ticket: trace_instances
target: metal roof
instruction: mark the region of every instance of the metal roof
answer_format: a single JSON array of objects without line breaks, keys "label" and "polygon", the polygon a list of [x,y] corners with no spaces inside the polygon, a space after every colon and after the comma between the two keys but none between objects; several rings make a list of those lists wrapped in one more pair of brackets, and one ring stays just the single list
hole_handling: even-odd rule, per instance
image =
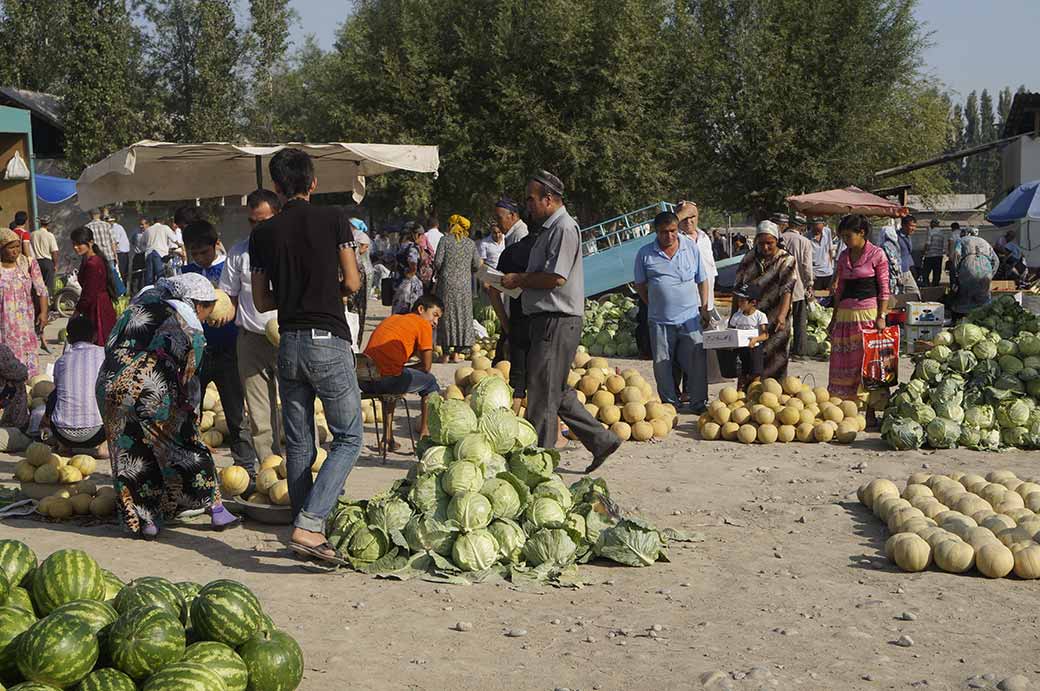
[{"label": "metal roof", "polygon": [[63,109],[63,103],[61,97],[51,94],[9,87],[0,87],[0,95],[9,101],[34,113],[56,128],[63,129],[63,125],[61,117]]}]

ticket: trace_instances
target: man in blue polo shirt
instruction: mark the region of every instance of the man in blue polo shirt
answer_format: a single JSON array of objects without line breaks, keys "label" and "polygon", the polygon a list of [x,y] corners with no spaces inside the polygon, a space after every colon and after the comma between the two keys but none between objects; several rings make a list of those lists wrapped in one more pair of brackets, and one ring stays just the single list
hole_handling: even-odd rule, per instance
[{"label": "man in blue polo shirt", "polygon": [[661,212],[653,220],[657,240],[642,247],[637,254],[634,267],[636,290],[647,305],[651,346],[658,392],[663,402],[679,406],[673,373],[673,363],[677,363],[686,373],[689,386],[690,405],[694,412],[702,412],[706,407],[708,396],[706,362],[701,331],[702,319],[707,322],[708,288],[706,263],[695,242],[678,233],[679,219],[673,212]]}]

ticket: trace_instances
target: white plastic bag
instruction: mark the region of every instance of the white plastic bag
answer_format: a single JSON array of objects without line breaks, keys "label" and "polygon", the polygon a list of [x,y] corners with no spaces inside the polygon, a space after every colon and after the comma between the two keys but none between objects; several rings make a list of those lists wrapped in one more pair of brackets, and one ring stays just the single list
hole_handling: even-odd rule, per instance
[{"label": "white plastic bag", "polygon": [[16,151],[13,156],[8,162],[5,170],[4,179],[9,180],[29,180],[31,176],[30,171],[20,153]]}]

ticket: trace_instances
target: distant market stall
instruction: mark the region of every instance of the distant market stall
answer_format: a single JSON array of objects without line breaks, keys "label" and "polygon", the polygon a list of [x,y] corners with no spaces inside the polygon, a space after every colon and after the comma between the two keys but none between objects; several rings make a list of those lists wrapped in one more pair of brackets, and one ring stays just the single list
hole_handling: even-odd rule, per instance
[{"label": "distant market stall", "polygon": [[175,201],[191,199],[241,196],[264,185],[264,172],[269,159],[284,148],[300,148],[312,157],[321,192],[351,192],[358,203],[365,197],[366,178],[397,170],[436,174],[439,167],[438,146],[354,143],[239,145],[221,142],[188,144],[144,140],[116,152],[83,171],[76,184],[79,206],[84,209],[128,201]]},{"label": "distant market stall", "polygon": [[791,208],[799,212],[810,215],[842,215],[854,213],[870,216],[901,217],[907,215],[908,211],[906,207],[854,186],[786,197],[786,200]]}]

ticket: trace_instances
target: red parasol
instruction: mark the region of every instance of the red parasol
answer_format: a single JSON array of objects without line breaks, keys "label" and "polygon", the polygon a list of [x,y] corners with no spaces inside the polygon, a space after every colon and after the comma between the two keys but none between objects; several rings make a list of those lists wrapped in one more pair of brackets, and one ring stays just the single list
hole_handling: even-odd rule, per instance
[{"label": "red parasol", "polygon": [[786,201],[796,211],[811,215],[835,215],[855,213],[871,216],[901,217],[909,213],[907,208],[876,195],[853,186],[845,188],[787,197]]}]

